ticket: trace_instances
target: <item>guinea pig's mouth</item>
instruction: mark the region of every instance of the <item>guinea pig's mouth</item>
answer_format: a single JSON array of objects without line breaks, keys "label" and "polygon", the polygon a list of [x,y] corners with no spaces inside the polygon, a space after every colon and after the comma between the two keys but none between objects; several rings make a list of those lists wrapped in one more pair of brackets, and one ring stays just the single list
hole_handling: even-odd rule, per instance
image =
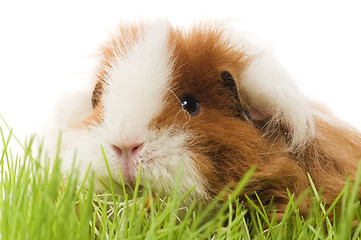
[{"label": "guinea pig's mouth", "polygon": [[139,164],[133,162],[132,164],[122,164],[119,169],[119,175],[121,170],[121,176],[113,177],[112,176],[112,181],[118,186],[116,187],[123,189],[123,185],[127,188],[134,189],[138,188],[138,190],[142,190],[144,186],[143,181],[142,171],[143,167],[140,167],[145,164],[143,162],[148,162],[148,160],[142,159],[141,159]]},{"label": "guinea pig's mouth", "polygon": [[[144,187],[144,185],[140,183],[137,184],[136,182],[124,182],[123,184],[122,180],[117,180],[113,178],[112,180],[114,193],[121,195],[127,194],[128,196],[133,197],[135,192],[141,193],[143,191]],[[106,186],[106,189],[113,189],[109,186]]]}]

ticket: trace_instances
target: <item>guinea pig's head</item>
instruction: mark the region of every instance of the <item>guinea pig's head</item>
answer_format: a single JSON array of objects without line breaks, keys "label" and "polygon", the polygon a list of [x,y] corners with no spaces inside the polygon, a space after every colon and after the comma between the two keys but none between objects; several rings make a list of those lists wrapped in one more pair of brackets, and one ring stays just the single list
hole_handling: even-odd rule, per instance
[{"label": "guinea pig's head", "polygon": [[281,128],[284,135],[284,142],[293,150],[307,142],[312,132],[312,122],[308,114],[305,102],[289,77],[274,59],[267,54],[254,54],[247,48],[247,44],[222,26],[207,26],[203,24],[186,31],[174,28],[166,21],[131,25],[123,24],[116,35],[103,46],[101,61],[96,73],[97,79],[90,103],[89,114],[87,118],[64,131],[63,136],[62,154],[64,168],[69,169],[76,149],[76,164],[85,171],[90,163],[96,177],[104,181],[109,178],[101,147],[104,151],[114,181],[121,182],[121,170],[126,183],[133,184],[141,167],[141,183],[148,182],[155,191],[170,193],[182,168],[179,190],[185,192],[195,186],[191,196],[202,201],[210,199],[229,183],[236,183],[251,166],[268,160],[270,148],[275,144],[270,142],[271,136],[264,131]]}]

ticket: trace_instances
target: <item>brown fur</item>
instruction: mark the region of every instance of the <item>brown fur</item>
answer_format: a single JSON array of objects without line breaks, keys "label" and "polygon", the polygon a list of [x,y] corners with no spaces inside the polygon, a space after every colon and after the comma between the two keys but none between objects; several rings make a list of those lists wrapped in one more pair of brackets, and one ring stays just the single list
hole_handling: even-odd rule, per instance
[{"label": "brown fur", "polygon": [[[288,200],[287,189],[298,197],[309,185],[307,173],[310,174],[317,188],[323,190],[323,196],[328,203],[332,202],[344,186],[347,174],[354,178],[358,163],[361,158],[361,137],[360,133],[337,120],[333,123],[315,116],[316,130],[316,135],[309,144],[300,150],[292,149],[288,142],[288,132],[280,127],[278,132],[268,133],[263,130],[268,121],[260,122],[249,122],[234,115],[234,108],[248,106],[247,95],[244,95],[239,77],[251,58],[239,47],[229,44],[219,28],[194,28],[188,35],[177,29],[171,29],[169,47],[173,52],[174,69],[171,90],[165,100],[167,104],[162,114],[154,119],[150,125],[152,129],[175,126],[193,134],[193,139],[186,147],[194,153],[194,161],[201,174],[208,182],[208,192],[213,197],[217,194],[228,184],[235,185],[252,166],[257,166],[257,171],[243,193],[251,196],[256,192],[266,205],[274,196],[277,209],[282,212]],[[97,75],[99,79],[94,91],[93,98],[97,105],[100,100],[107,73],[106,68],[111,66],[112,59],[123,54],[130,43],[135,41],[139,28],[132,28],[120,30],[131,39],[124,44],[118,39],[113,39],[103,50],[103,61]],[[201,104],[201,111],[199,115],[191,116],[180,108],[179,100],[185,94],[192,94]],[[227,71],[231,73],[238,87],[239,99],[235,99],[227,88],[222,86],[221,71]],[[115,47],[120,47],[121,51],[113,51]],[[307,205],[301,211],[307,211]]]}]

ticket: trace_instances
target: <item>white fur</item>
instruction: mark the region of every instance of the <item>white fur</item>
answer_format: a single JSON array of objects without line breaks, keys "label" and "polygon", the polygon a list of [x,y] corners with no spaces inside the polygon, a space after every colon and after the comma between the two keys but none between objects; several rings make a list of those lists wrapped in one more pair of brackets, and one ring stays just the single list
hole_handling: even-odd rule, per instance
[{"label": "white fur", "polygon": [[160,113],[163,104],[163,97],[167,90],[168,82],[171,76],[172,68],[170,61],[171,54],[167,48],[168,43],[169,27],[167,22],[160,22],[157,24],[150,25],[145,27],[143,35],[133,47],[127,50],[125,59],[117,59],[108,70],[109,80],[108,82],[109,86],[105,91],[104,102],[104,116],[105,124],[111,127],[113,132],[120,133],[127,135],[128,127],[131,135],[134,129],[140,130],[145,129],[153,117]]},{"label": "white fur", "polygon": [[291,132],[292,146],[296,148],[301,148],[313,138],[315,132],[311,109],[306,99],[300,92],[294,81],[273,55],[266,51],[259,54],[254,55],[251,63],[241,75],[241,86],[245,91],[250,99],[251,104],[272,117],[271,124],[276,124],[281,123],[286,125]]},{"label": "white fur", "polygon": [[77,126],[82,121],[92,114],[91,97],[92,89],[86,86],[82,90],[64,93],[60,97],[56,104],[54,111],[50,115],[47,120],[47,124],[42,128],[40,132],[40,136],[44,136],[46,141],[38,143],[49,153],[51,157],[55,157],[57,151],[59,139],[58,135],[60,131],[72,127]]},{"label": "white fur", "polygon": [[[195,165],[195,159],[192,158],[192,153],[186,150],[186,144],[192,137],[184,132],[180,133],[174,128],[170,128],[159,131],[147,131],[143,149],[135,163],[135,167],[132,174],[136,176],[142,165],[142,173],[141,184],[149,182],[154,190],[169,194],[175,185],[176,181],[176,177],[180,169],[183,169],[181,181],[179,183],[179,193],[183,194],[188,191],[191,187],[196,186],[196,189],[192,193],[192,199],[196,198],[202,200],[210,198],[205,190],[206,184],[205,180],[201,177]],[[72,159],[76,158],[76,165],[79,170],[82,178],[89,166],[94,170],[96,178],[106,183],[108,179],[108,174],[101,150],[101,146],[103,147],[110,169],[113,181],[121,183],[119,158],[112,149],[106,134],[102,127],[91,127],[91,129],[87,129],[76,131],[68,131],[64,132],[63,150],[61,155],[64,160],[63,168],[68,171],[72,166]],[[98,191],[103,189],[99,182],[95,181],[95,189]]]},{"label": "white fur", "polygon": [[[113,61],[111,67],[107,69],[107,84],[103,96],[103,120],[100,124],[96,124],[80,129],[66,129],[63,133],[62,153],[61,155],[64,160],[63,167],[66,171],[70,169],[76,151],[76,164],[81,170],[82,177],[90,164],[97,177],[106,183],[108,176],[107,170],[101,150],[102,145],[114,180],[120,182],[120,169],[124,160],[117,155],[112,146],[126,145],[131,141],[139,141],[143,143],[143,147],[137,159],[132,162],[133,166],[129,169],[131,176],[136,176],[142,165],[142,183],[148,180],[153,188],[169,194],[174,186],[179,168],[183,165],[183,173],[179,191],[183,194],[192,187],[197,186],[192,194],[194,198],[203,199],[209,198],[205,189],[205,181],[201,176],[196,167],[190,152],[186,150],[186,143],[190,141],[191,137],[186,131],[178,132],[176,126],[156,131],[149,129],[149,125],[153,118],[160,114],[165,104],[164,97],[168,92],[172,70],[171,57],[172,53],[168,48],[169,27],[167,22],[158,22],[155,24],[145,25],[144,30],[135,44],[130,48],[125,50],[124,54]],[[97,190],[101,189],[101,185],[97,182],[95,187]]]},{"label": "white fur", "polygon": [[[145,24],[138,39],[132,43],[123,36],[119,38],[125,45],[125,50],[120,43],[118,49],[114,49],[115,52],[124,51],[111,62],[111,66],[106,69],[107,77],[102,102],[104,109],[102,116],[104,121],[86,127],[75,129],[70,126],[64,130],[61,156],[64,160],[63,167],[66,171],[70,169],[76,152],[76,163],[84,174],[90,164],[97,177],[105,182],[109,178],[101,150],[102,145],[108,161],[113,179],[120,183],[120,169],[123,161],[111,147],[125,145],[132,141],[143,142],[143,147],[138,158],[133,161],[133,169],[129,170],[131,175],[135,176],[142,165],[143,170],[141,181],[149,180],[154,189],[169,193],[174,185],[179,167],[183,166],[183,176],[180,184],[180,192],[185,193],[190,187],[197,186],[192,194],[194,198],[203,199],[209,198],[206,189],[206,181],[200,174],[195,165],[196,158],[186,147],[192,136],[183,129],[180,133],[176,126],[161,129],[157,131],[149,128],[150,123],[157,115],[161,114],[166,103],[164,98],[169,92],[172,70],[173,66],[171,62],[172,51],[169,45],[169,23],[164,21],[160,21],[150,24]],[[309,106],[291,78],[273,56],[268,53],[252,54],[254,60],[242,74],[240,86],[245,90],[252,104],[270,115],[276,123],[280,122],[288,127],[292,134],[292,143],[294,147],[300,147],[311,139],[314,133],[314,126]],[[102,188],[97,184],[96,189]]]}]

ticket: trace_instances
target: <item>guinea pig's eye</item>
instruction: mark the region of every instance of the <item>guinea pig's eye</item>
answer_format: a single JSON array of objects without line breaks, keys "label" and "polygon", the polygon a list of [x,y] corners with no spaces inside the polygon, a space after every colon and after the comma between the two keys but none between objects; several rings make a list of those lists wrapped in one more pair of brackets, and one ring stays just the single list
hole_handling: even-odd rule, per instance
[{"label": "guinea pig's eye", "polygon": [[183,108],[185,110],[191,115],[193,116],[199,114],[200,112],[200,102],[191,95],[188,94],[184,96],[181,101],[181,105]]}]

